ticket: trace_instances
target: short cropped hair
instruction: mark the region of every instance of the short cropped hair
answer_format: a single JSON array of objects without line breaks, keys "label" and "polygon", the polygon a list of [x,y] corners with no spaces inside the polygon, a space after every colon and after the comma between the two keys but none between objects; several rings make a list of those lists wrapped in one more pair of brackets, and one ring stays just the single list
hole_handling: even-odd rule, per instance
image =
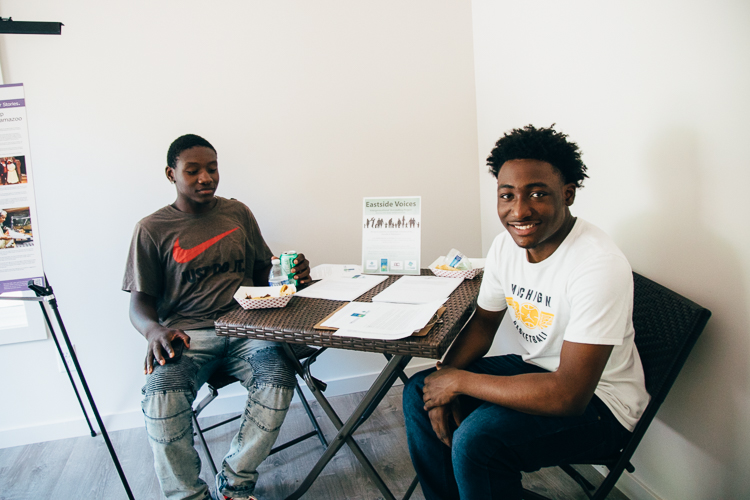
[{"label": "short cropped hair", "polygon": [[177,138],[177,139],[173,141],[168,150],[167,157],[167,165],[172,168],[176,168],[176,163],[177,159],[182,152],[197,146],[207,147],[216,153],[216,149],[205,139],[197,135],[191,134],[187,134]]},{"label": "short cropped hair", "polygon": [[587,168],[581,159],[581,153],[576,143],[567,140],[567,135],[554,130],[554,124],[547,128],[536,128],[530,124],[521,129],[514,129],[510,132],[503,135],[496,143],[495,147],[487,159],[490,173],[497,178],[499,171],[504,163],[511,160],[531,159],[547,162],[560,172],[565,184],[574,183],[577,188],[582,187],[583,180],[589,176],[585,173]]}]

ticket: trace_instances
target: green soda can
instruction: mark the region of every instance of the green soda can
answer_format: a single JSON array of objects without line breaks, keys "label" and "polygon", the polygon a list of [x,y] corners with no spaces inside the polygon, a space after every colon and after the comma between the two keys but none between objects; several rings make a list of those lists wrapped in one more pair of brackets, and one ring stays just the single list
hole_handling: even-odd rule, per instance
[{"label": "green soda can", "polygon": [[288,278],[289,283],[298,286],[298,281],[294,279],[294,274],[290,271],[295,267],[294,260],[297,258],[298,254],[296,251],[292,250],[283,253],[280,257],[281,262],[282,272],[286,274]]}]

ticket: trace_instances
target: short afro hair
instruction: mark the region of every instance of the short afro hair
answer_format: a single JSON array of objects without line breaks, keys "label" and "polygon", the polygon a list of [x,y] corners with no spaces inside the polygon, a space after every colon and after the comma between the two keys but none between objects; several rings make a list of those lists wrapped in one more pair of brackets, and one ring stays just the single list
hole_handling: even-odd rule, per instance
[{"label": "short afro hair", "polygon": [[177,139],[173,141],[168,150],[167,157],[167,165],[172,168],[176,168],[176,163],[177,159],[182,152],[197,146],[207,147],[216,153],[216,149],[205,139],[197,135],[191,134],[187,134],[177,138]]},{"label": "short afro hair", "polygon": [[490,173],[497,178],[499,171],[504,163],[511,160],[531,159],[547,162],[559,171],[564,180],[565,184],[574,183],[577,188],[582,187],[583,180],[589,176],[585,173],[587,168],[581,159],[581,153],[576,143],[567,140],[567,135],[554,130],[555,123],[548,128],[536,128],[532,125],[528,125],[521,129],[514,129],[509,133],[505,133],[496,143],[495,147],[487,158]]}]

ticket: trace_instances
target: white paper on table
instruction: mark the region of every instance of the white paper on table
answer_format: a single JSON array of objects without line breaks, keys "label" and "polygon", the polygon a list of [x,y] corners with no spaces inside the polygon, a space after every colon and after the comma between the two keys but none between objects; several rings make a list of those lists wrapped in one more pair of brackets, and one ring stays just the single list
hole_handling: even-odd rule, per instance
[{"label": "white paper on table", "polygon": [[464,278],[445,278],[434,276],[405,276],[400,278],[394,283],[373,298],[373,302],[389,302],[409,304],[421,304],[439,300],[445,301],[450,295],[462,282]]},{"label": "white paper on table", "polygon": [[424,304],[370,303],[359,303],[355,302],[348,304],[320,326],[336,327],[340,329],[333,335],[374,339],[393,340],[407,337],[416,331],[420,330],[431,320],[435,313],[443,304],[446,300],[439,300]]},{"label": "white paper on table", "polygon": [[320,264],[320,265],[313,267],[310,272],[310,276],[312,280],[319,280],[334,277],[351,276],[362,273],[362,267],[358,265],[324,264]]},{"label": "white paper on table", "polygon": [[336,336],[351,337],[356,338],[376,340],[398,340],[409,337],[413,334],[413,332],[401,331],[394,332],[394,331],[375,333],[360,331],[353,328],[349,328],[337,330],[334,334]]},{"label": "white paper on table", "polygon": [[352,301],[387,279],[387,276],[375,276],[359,274],[348,277],[344,276],[340,277],[325,278],[296,293],[297,297],[315,298],[342,301]]},{"label": "white paper on table", "polygon": [[350,302],[338,310],[330,317],[320,324],[322,327],[339,329],[347,326],[368,315],[370,312],[379,307],[379,304],[368,302]]}]

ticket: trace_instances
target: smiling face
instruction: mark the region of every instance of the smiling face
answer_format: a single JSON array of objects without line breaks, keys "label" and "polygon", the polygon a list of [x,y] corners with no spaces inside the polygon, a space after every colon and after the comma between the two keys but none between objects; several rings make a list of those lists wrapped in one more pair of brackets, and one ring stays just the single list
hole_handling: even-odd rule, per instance
[{"label": "smiling face", "polygon": [[216,152],[209,148],[202,146],[195,146],[180,153],[175,163],[176,167],[166,167],[166,174],[169,180],[174,183],[177,191],[177,198],[174,205],[178,210],[188,213],[201,213],[211,210],[216,204],[215,192],[219,182],[218,162]]},{"label": "smiling face", "polygon": [[539,262],[550,256],[563,241],[572,228],[575,221],[568,208],[575,201],[575,183],[565,184],[562,175],[549,163],[537,160],[524,159],[506,161],[498,171],[498,214],[503,225],[518,246],[526,249],[529,262]]}]

